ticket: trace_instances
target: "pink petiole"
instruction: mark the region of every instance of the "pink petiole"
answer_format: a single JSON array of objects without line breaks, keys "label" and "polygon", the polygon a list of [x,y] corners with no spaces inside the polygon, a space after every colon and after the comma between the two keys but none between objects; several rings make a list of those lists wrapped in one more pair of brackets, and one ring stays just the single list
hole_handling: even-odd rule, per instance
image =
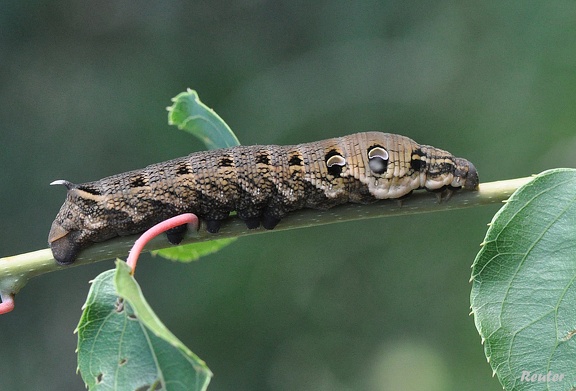
[{"label": "pink petiole", "polygon": [[14,296],[13,294],[5,295],[0,293],[0,298],[1,296],[2,301],[0,304],[0,315],[5,314],[12,311],[14,309],[15,305],[14,300]]},{"label": "pink petiole", "polygon": [[198,229],[198,217],[191,213],[186,213],[165,220],[155,225],[143,233],[135,242],[130,252],[126,262],[131,268],[131,274],[134,274],[138,258],[139,258],[140,254],[147,243],[155,237],[165,232],[170,229],[180,226],[184,224],[188,224],[196,230]]}]

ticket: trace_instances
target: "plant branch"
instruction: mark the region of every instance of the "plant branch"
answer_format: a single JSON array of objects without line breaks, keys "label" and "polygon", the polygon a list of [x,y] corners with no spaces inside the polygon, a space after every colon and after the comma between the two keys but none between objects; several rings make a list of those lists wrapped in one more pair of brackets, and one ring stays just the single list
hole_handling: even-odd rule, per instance
[{"label": "plant branch", "polygon": [[[519,187],[531,181],[532,177],[514,179],[480,184],[479,191],[461,191],[454,193],[449,201],[438,203],[435,198],[426,192],[416,192],[401,203],[396,200],[386,200],[367,205],[353,204],[346,204],[324,211],[305,209],[289,213],[272,232],[262,228],[251,230],[247,229],[242,221],[237,218],[231,218],[223,224],[219,233],[213,234],[206,231],[205,225],[201,225],[199,230],[187,233],[181,244],[280,231],[349,221],[400,215],[434,212],[472,207],[503,202]],[[8,302],[27,282],[31,278],[46,273],[71,267],[58,265],[53,258],[50,248],[32,252],[0,258],[0,297]],[[114,239],[94,245],[80,253],[78,259],[72,266],[77,266],[118,257],[124,258],[139,235],[134,235]],[[144,251],[149,251],[170,247],[165,237],[157,237],[147,244]],[[0,314],[4,312],[0,303]]]}]

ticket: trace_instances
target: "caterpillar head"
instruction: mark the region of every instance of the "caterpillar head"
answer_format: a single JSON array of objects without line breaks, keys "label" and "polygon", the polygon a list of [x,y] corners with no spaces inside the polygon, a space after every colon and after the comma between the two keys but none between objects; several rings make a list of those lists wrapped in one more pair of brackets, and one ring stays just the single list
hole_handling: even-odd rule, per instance
[{"label": "caterpillar head", "polygon": [[461,158],[453,158],[454,166],[454,176],[453,187],[461,187],[468,190],[477,190],[479,183],[479,179],[477,171],[475,167],[472,163],[465,159]]},{"label": "caterpillar head", "polygon": [[[475,166],[465,159],[455,157],[447,151],[427,145],[421,145],[406,137],[392,134],[376,132],[368,132],[357,135],[349,147],[352,156],[351,161],[356,160],[356,166],[361,166],[365,168],[359,179],[366,184],[371,195],[378,199],[397,198],[407,195],[413,190],[424,189],[431,191],[440,191],[450,188],[454,189],[463,188],[469,190],[477,190],[479,182],[478,175]],[[333,158],[327,161],[327,166],[333,159],[335,164],[341,163]]]}]

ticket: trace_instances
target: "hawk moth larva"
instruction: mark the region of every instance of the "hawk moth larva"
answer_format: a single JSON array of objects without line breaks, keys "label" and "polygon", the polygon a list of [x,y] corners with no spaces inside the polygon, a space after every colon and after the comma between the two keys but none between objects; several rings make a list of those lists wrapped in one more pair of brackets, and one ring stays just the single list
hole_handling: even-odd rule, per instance
[{"label": "hawk moth larva", "polygon": [[[203,219],[209,232],[218,232],[221,223],[234,210],[251,230],[261,225],[267,229],[273,229],[288,212],[304,208],[325,209],[344,203],[370,203],[381,199],[400,198],[420,188],[432,191],[454,190],[460,188],[476,190],[479,182],[476,169],[470,162],[437,148],[419,144],[405,136],[376,132],[365,132],[337,138],[290,146],[243,146],[193,153],[187,156],[151,165],[143,169],[114,175],[100,180],[77,185],[61,179],[51,184],[63,184],[67,189],[67,197],[52,225],[48,240],[56,260],[61,264],[70,264],[76,259],[78,252],[92,243],[104,241],[114,237],[140,233],[162,220],[184,213],[193,213]],[[185,226],[168,233],[168,239],[176,244],[183,238]]]}]

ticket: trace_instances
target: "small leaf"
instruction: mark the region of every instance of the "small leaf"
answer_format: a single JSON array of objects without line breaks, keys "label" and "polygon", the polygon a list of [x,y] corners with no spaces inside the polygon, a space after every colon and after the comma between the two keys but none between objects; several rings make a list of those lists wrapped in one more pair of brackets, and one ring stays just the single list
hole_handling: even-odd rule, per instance
[{"label": "small leaf", "polygon": [[471,306],[475,319],[475,323],[484,343],[485,355],[505,390],[570,390],[576,383],[576,308],[576,169],[555,169],[543,173],[514,193],[510,199],[494,218],[488,231],[482,248],[473,264],[472,279]]},{"label": "small leaf", "polygon": [[152,251],[152,255],[157,255],[170,260],[184,262],[188,262],[197,260],[201,257],[218,251],[222,248],[234,242],[237,238],[224,238],[210,241],[194,243],[180,246],[167,248],[160,250]]},{"label": "small leaf", "polygon": [[179,129],[187,131],[202,140],[209,149],[213,149],[236,146],[240,144],[233,132],[220,116],[219,116],[211,109],[201,102],[196,91],[190,89],[182,93],[171,99],[175,103],[167,108],[169,112],[168,117],[168,121],[170,125],[176,125]]},{"label": "small leaf", "polygon": [[117,268],[100,274],[94,281],[90,290],[78,328],[78,364],[83,379],[90,390],[134,390],[138,389],[189,390],[199,391],[206,390],[212,374],[205,364],[175,337],[154,314],[145,300],[139,287],[130,273],[130,268],[123,262],[117,259]]},{"label": "small leaf", "polygon": [[[240,145],[239,141],[224,120],[211,109],[201,102],[196,91],[189,89],[187,91],[179,94],[171,100],[175,103],[167,108],[169,112],[168,117],[169,124],[176,125],[179,129],[187,131],[195,136],[204,142],[208,149],[213,149],[229,147]],[[185,262],[195,260],[204,255],[215,252],[229,244],[234,240],[231,239],[225,239],[212,242],[198,243],[161,250],[153,253],[171,260],[176,260]]]}]

